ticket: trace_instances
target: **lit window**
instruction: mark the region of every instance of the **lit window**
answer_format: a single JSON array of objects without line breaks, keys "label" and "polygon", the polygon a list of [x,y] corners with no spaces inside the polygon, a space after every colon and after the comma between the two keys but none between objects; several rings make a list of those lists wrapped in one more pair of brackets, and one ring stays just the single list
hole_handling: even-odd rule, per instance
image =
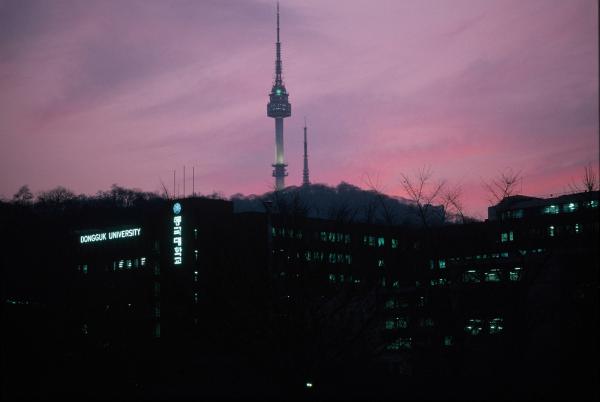
[{"label": "lit window", "polygon": [[488,272],[485,273],[485,281],[488,282],[499,282],[500,280],[500,270],[498,269],[493,269]]},{"label": "lit window", "polygon": [[501,232],[501,242],[507,242],[508,240],[508,233],[503,232],[502,234]]},{"label": "lit window", "polygon": [[481,319],[469,319],[464,329],[469,335],[473,335],[474,336],[478,335],[482,332],[483,328]]},{"label": "lit window", "polygon": [[577,234],[581,232],[581,228],[582,229],[580,224],[578,223],[576,223],[575,226],[575,233],[577,233]]},{"label": "lit window", "polygon": [[568,212],[566,213],[575,212],[578,208],[578,204],[573,202],[567,204],[563,204],[562,209],[563,207],[563,212]]},{"label": "lit window", "polygon": [[398,338],[393,342],[389,344],[386,348],[388,350],[392,350],[409,349],[411,348],[412,342],[411,338]]},{"label": "lit window", "polygon": [[382,259],[378,259],[378,267],[382,268],[383,267],[385,266],[385,261]]},{"label": "lit window", "polygon": [[388,299],[385,303],[384,308],[387,309],[392,309],[397,307],[397,304],[395,299]]},{"label": "lit window", "polygon": [[335,283],[336,281],[336,275],[334,274],[329,274],[328,279],[329,277],[329,282],[331,283]]},{"label": "lit window", "polygon": [[492,334],[497,334],[503,331],[503,319],[501,318],[494,318],[489,321],[489,333]]},{"label": "lit window", "polygon": [[197,262],[198,258],[198,250],[194,250],[195,259]]},{"label": "lit window", "polygon": [[439,260],[438,264],[440,269],[442,269],[446,268],[446,261],[444,260]]},{"label": "lit window", "polygon": [[88,272],[88,265],[86,264],[85,263],[82,267],[82,272],[85,274],[89,273]]},{"label": "lit window", "polygon": [[553,237],[554,237],[556,233],[555,233],[556,231],[555,226],[549,226],[548,229],[548,236]]},{"label": "lit window", "polygon": [[523,212],[525,212],[521,209],[517,209],[519,210],[514,210],[512,213],[512,217],[515,218],[519,219],[523,217]]},{"label": "lit window", "polygon": [[512,281],[519,281],[521,278],[521,269],[520,267],[516,267],[509,271],[509,280]]},{"label": "lit window", "polygon": [[383,247],[385,245],[385,241],[384,237],[378,237],[377,241],[378,247]]},{"label": "lit window", "polygon": [[443,345],[446,346],[452,346],[453,342],[453,337],[451,336],[445,336],[444,338]]},{"label": "lit window", "polygon": [[391,247],[394,249],[398,248],[398,246],[399,244],[397,239],[391,239]]},{"label": "lit window", "polygon": [[479,283],[480,281],[479,275],[477,274],[476,270],[467,270],[467,271],[463,273],[463,282],[466,283]]},{"label": "lit window", "polygon": [[118,266],[120,270],[121,269],[124,267],[124,260],[119,260]]},{"label": "lit window", "polygon": [[544,207],[542,212],[545,214],[558,214],[559,212],[559,207],[556,205],[551,205]]},{"label": "lit window", "polygon": [[193,274],[193,278],[194,282],[198,282],[198,271],[194,271]]},{"label": "lit window", "polygon": [[587,206],[590,208],[597,208],[599,204],[598,200],[592,200],[587,202]]},{"label": "lit window", "polygon": [[146,257],[141,257],[140,262],[142,267],[146,265]]}]

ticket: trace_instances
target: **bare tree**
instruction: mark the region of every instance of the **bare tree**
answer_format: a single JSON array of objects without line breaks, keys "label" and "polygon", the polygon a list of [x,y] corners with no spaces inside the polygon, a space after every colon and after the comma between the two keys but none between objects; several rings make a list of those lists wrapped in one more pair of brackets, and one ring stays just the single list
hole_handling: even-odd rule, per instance
[{"label": "bare tree", "polygon": [[29,188],[27,185],[23,185],[25,186],[20,187],[18,191],[14,194],[13,198],[13,202],[17,204],[23,205],[27,205],[32,203],[34,197]]},{"label": "bare tree", "polygon": [[462,203],[462,188],[459,184],[457,186],[447,189],[443,192],[442,197],[442,204],[444,208],[444,217],[446,221],[448,214],[454,215],[454,218],[460,220],[461,223],[465,223],[467,219],[464,213],[464,207]]},{"label": "bare tree", "polygon": [[494,178],[489,181],[483,181],[482,185],[488,194],[490,205],[494,205],[500,202],[506,198],[516,193],[518,185],[522,182],[522,175],[521,171],[514,172],[510,167],[503,172],[500,172],[497,177]]},{"label": "bare tree", "polygon": [[446,186],[446,180],[432,181],[433,173],[430,167],[423,167],[415,173],[414,179],[405,173],[401,173],[401,184],[408,197],[414,204],[417,209],[418,215],[424,227],[428,227],[432,216],[433,203],[440,203],[440,199]]},{"label": "bare tree", "polygon": [[596,172],[591,163],[584,167],[584,172],[580,180],[580,183],[573,183],[569,185],[572,191],[577,192],[588,192],[597,191],[599,188],[599,181]]},{"label": "bare tree", "polygon": [[[371,179],[368,173],[365,181],[370,191],[375,195],[375,199],[377,203],[381,208],[382,213],[384,222],[389,225],[394,225],[396,222],[396,215],[392,207],[387,201],[389,199],[385,194],[382,188],[379,184],[379,180],[378,176],[375,184]],[[376,211],[376,207],[373,203],[369,203],[366,208],[367,219],[372,219]],[[372,217],[368,215],[373,215]]]}]

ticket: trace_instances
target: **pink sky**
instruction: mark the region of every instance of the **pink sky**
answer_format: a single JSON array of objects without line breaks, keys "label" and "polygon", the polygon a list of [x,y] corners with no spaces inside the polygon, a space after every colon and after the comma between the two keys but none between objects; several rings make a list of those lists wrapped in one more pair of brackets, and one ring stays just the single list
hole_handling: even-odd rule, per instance
[{"label": "pink sky", "polygon": [[[586,164],[599,164],[598,81],[598,9],[596,0],[411,1],[281,0],[283,70],[292,105],[292,117],[285,120],[285,153],[289,167],[288,186],[301,183],[303,116],[308,118],[311,181],[334,185],[344,181],[366,188],[368,176],[389,194],[401,196],[400,173],[412,173],[424,165],[430,166],[435,176],[463,186],[467,213],[484,218],[488,200],[480,182],[510,167],[523,173],[522,193],[542,196],[567,191],[569,184],[580,177]],[[197,192],[260,194],[272,188],[271,166],[274,154],[274,122],[265,113],[274,69],[275,1],[0,1],[0,196],[8,198],[24,183],[35,192],[63,185],[77,192],[92,194],[113,184],[159,191],[161,179],[172,188],[172,171],[195,167]]]}]

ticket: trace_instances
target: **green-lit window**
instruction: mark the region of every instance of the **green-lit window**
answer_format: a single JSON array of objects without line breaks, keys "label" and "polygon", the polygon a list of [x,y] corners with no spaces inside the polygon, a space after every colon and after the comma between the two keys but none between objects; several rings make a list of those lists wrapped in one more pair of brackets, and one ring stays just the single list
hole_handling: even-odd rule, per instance
[{"label": "green-lit window", "polygon": [[553,237],[556,235],[556,230],[555,226],[552,226],[552,225],[548,227],[548,236]]},{"label": "green-lit window", "polygon": [[559,207],[556,205],[551,205],[544,207],[542,211],[545,214],[558,214],[559,212]]},{"label": "green-lit window", "polygon": [[439,268],[441,269],[445,269],[446,267],[446,261],[444,260],[439,260],[438,263]]},{"label": "green-lit window", "polygon": [[475,336],[480,334],[483,330],[483,323],[481,319],[469,319],[466,324],[464,328],[464,329],[467,334]]},{"label": "green-lit window", "polygon": [[194,282],[198,282],[198,278],[199,274],[198,271],[194,271],[193,274],[193,280]]},{"label": "green-lit window", "polygon": [[521,278],[521,271],[522,271],[520,267],[516,267],[509,271],[509,280],[512,281],[519,281]]},{"label": "green-lit window", "polygon": [[377,243],[378,247],[381,247],[385,246],[385,238],[383,237],[378,237],[377,239]]},{"label": "green-lit window", "polygon": [[505,232],[501,233],[501,242],[506,242],[515,240],[514,239],[514,235],[513,231],[508,231],[510,232]]},{"label": "green-lit window", "polygon": [[391,245],[392,249],[397,249],[399,244],[397,239],[393,239],[392,237],[391,241]]},{"label": "green-lit window", "polygon": [[430,280],[430,285],[433,286],[445,286],[447,283],[447,279],[445,278],[435,278]]},{"label": "green-lit window", "polygon": [[452,346],[453,342],[453,337],[448,335],[446,336],[444,336],[443,345],[446,346]]},{"label": "green-lit window", "polygon": [[396,289],[400,287],[399,285],[399,281],[395,280],[397,281],[393,281],[392,286],[392,288],[396,288]]},{"label": "green-lit window", "polygon": [[393,309],[397,307],[397,304],[395,299],[389,299],[385,302],[384,307],[386,309]]},{"label": "green-lit window", "polygon": [[578,208],[578,204],[573,202],[570,203],[562,205],[563,212],[568,212],[566,213],[575,212]]},{"label": "green-lit window", "polygon": [[521,209],[516,210],[512,211],[512,217],[515,218],[519,219],[523,217],[523,215],[524,211]]},{"label": "green-lit window", "polygon": [[581,225],[578,223],[576,223],[574,227],[575,233],[577,234],[581,232],[582,230]]},{"label": "green-lit window", "polygon": [[88,266],[89,265],[86,264],[82,265],[82,270],[83,274],[87,274],[88,272]]},{"label": "green-lit window", "polygon": [[479,276],[476,270],[467,270],[467,271],[463,273],[463,282],[466,283],[478,283],[481,281]]},{"label": "green-lit window", "polygon": [[501,279],[500,274],[500,270],[498,269],[493,269],[485,273],[485,281],[488,282],[499,282]]},{"label": "green-lit window", "polygon": [[382,268],[385,267],[385,261],[382,259],[378,259],[378,267]]},{"label": "green-lit window", "polygon": [[335,283],[336,281],[336,275],[334,274],[329,274],[328,278],[330,283]]},{"label": "green-lit window", "polygon": [[194,230],[194,239],[197,240],[198,236],[198,230],[196,227]]},{"label": "green-lit window", "polygon": [[399,338],[394,341],[387,346],[387,350],[392,350],[409,349],[411,348],[412,342],[411,338],[406,338],[402,337],[404,338]]},{"label": "green-lit window", "polygon": [[503,319],[501,318],[494,318],[490,320],[489,321],[489,333],[493,335],[493,334],[497,334],[503,331]]},{"label": "green-lit window", "polygon": [[140,262],[140,263],[143,268],[146,264],[146,257],[141,257]]},{"label": "green-lit window", "polygon": [[597,208],[599,204],[598,200],[592,200],[587,202],[587,207],[592,208]]}]

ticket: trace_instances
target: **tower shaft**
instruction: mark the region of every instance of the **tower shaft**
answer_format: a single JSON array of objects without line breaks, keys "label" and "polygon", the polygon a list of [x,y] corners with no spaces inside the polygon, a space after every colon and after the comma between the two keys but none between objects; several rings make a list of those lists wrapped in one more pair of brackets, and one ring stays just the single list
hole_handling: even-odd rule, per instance
[{"label": "tower shaft", "polygon": [[310,184],[309,175],[308,160],[307,147],[307,131],[306,120],[305,118],[304,133],[304,161],[303,176],[303,180],[302,184],[304,185],[308,185]]},{"label": "tower shaft", "polygon": [[282,190],[285,186],[285,176],[287,176],[284,154],[283,135],[283,119],[291,115],[291,106],[288,100],[289,95],[286,90],[283,80],[281,53],[279,16],[279,5],[277,2],[277,35],[276,48],[275,77],[271,92],[269,95],[269,102],[267,106],[267,115],[275,119],[275,143],[276,147],[275,154],[275,161],[272,167],[274,168],[272,174],[275,179],[275,190]]}]

